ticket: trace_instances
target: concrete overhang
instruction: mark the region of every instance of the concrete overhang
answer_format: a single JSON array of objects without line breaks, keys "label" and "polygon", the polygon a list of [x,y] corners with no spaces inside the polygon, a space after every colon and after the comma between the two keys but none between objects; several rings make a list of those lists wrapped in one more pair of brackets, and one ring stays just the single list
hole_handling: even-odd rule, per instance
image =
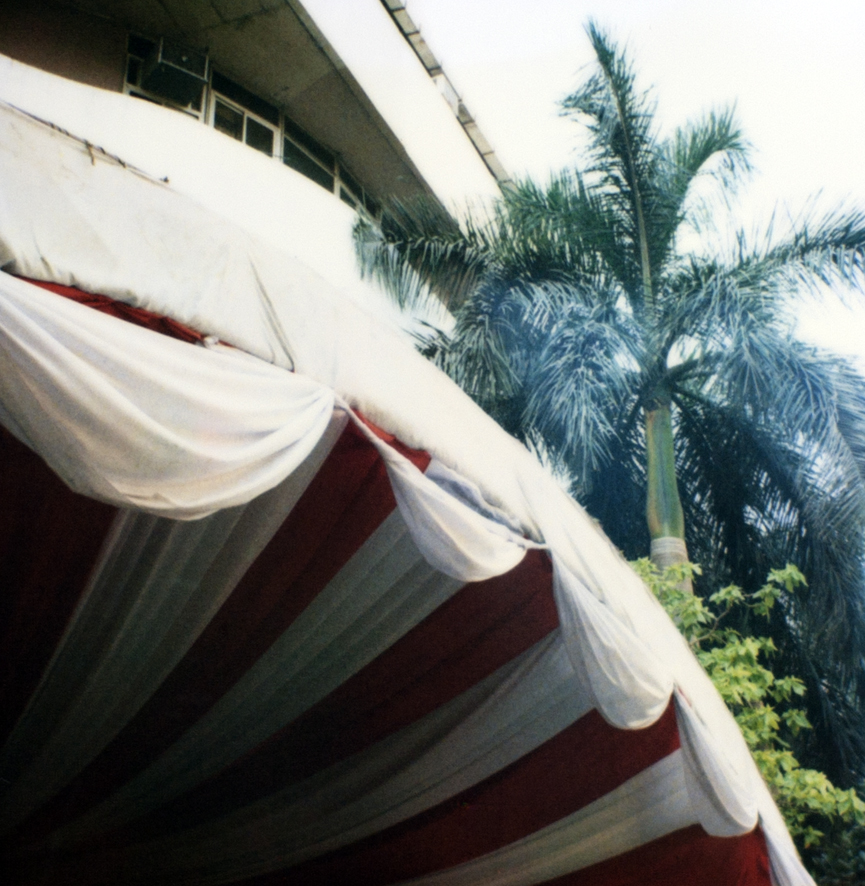
[{"label": "concrete overhang", "polygon": [[[309,0],[304,4],[292,0],[67,0],[64,4],[115,22],[132,32],[153,38],[163,36],[208,53],[212,66],[276,106],[336,154],[347,167],[376,197],[390,195],[404,200],[430,192],[447,205],[496,192],[496,183],[436,90],[426,72],[379,2],[367,0],[350,5]],[[403,91],[403,97],[394,103],[389,98],[389,81]],[[398,68],[386,69],[388,58],[397,59]],[[432,105],[425,91],[436,100]]]}]

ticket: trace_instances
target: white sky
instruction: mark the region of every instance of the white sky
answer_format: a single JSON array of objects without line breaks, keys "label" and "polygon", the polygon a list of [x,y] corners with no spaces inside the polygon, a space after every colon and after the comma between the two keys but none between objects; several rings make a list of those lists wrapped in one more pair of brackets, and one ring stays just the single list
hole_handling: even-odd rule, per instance
[{"label": "white sky", "polygon": [[[747,230],[760,225],[778,205],[796,215],[817,194],[820,205],[865,205],[865,0],[407,0],[407,9],[508,171],[541,179],[572,161],[576,124],[557,115],[557,102],[581,80],[580,70],[592,60],[583,24],[592,17],[630,50],[642,87],[655,87],[661,126],[672,127],[713,107],[735,104],[744,132],[754,146],[755,173],[743,192],[739,216]],[[865,310],[857,318],[824,305],[808,319],[808,330],[817,339],[847,353],[865,353]]]}]

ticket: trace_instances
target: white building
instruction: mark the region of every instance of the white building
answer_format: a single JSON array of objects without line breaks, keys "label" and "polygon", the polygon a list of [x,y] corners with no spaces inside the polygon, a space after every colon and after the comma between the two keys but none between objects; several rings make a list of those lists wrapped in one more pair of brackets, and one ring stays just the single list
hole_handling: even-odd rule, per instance
[{"label": "white building", "polygon": [[[364,205],[375,215],[384,197],[407,200],[430,193],[450,208],[470,198],[491,196],[506,175],[423,42],[419,40],[401,4],[392,3],[394,19],[386,6],[375,2],[260,0],[144,0],[53,3],[42,0],[11,0],[0,7],[0,53],[69,79],[180,109],[187,116],[258,151],[254,160],[235,153],[237,182],[196,181],[196,153],[218,149],[217,142],[178,125],[174,143],[152,144],[157,132],[118,132],[109,121],[94,122],[86,110],[50,106],[52,115],[99,130],[100,146],[134,164],[139,157],[152,158],[155,146],[173,184],[230,216],[245,211],[243,222],[261,236],[286,244],[308,263],[342,286],[356,279],[347,231],[351,227],[354,206]],[[274,161],[267,174],[261,161],[263,155]]]}]

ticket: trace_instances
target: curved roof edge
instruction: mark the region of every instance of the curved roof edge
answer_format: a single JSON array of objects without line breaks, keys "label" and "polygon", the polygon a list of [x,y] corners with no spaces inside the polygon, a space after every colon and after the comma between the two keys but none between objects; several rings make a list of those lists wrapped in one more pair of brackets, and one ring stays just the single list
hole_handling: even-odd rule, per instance
[{"label": "curved roof edge", "polygon": [[444,71],[441,64],[425,40],[419,28],[412,19],[403,0],[381,0],[399,29],[412,48],[443,96],[487,167],[501,187],[511,184],[512,179],[498,157]]}]

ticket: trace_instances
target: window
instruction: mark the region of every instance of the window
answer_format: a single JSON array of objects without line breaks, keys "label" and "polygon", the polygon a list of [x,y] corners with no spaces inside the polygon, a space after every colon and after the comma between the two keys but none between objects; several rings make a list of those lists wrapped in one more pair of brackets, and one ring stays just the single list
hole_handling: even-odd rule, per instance
[{"label": "window", "polygon": [[214,91],[221,94],[236,104],[247,109],[257,116],[277,127],[280,122],[280,114],[277,108],[228,78],[216,71],[212,71],[211,86]]},{"label": "window", "polygon": [[[179,110],[201,120],[202,115],[204,88],[206,84],[207,64],[206,55],[187,53],[163,42],[130,35],[128,45],[127,65],[124,91],[136,97]],[[191,69],[188,73],[182,70],[184,63]]]},{"label": "window", "polygon": [[286,136],[283,143],[283,162],[320,185],[330,192],[334,192],[335,186],[335,174],[320,165]]},{"label": "window", "polygon": [[222,96],[214,95],[213,102],[213,125],[215,129],[250,146],[270,156],[274,156],[274,147],[278,132],[277,128],[257,119],[244,110],[227,102]]},{"label": "window", "polygon": [[334,194],[337,184],[337,164],[335,156],[290,119],[285,117],[284,126],[283,161],[290,166],[319,184]]},{"label": "window", "polygon": [[213,72],[211,79],[211,88],[213,95],[213,124],[216,129],[270,156],[274,156],[279,134],[280,116],[278,109],[218,72]]},{"label": "window", "polygon": [[[125,92],[136,97],[170,107],[200,119],[220,132],[280,161],[310,179],[354,208],[364,210],[374,218],[379,214],[380,206],[344,167],[335,154],[323,145],[272,104],[209,66],[206,56],[162,41],[155,41],[135,35],[129,35]],[[201,78],[202,87],[197,90],[185,82],[187,92],[177,89],[171,77],[183,66],[189,68],[190,79]],[[153,76],[154,63],[161,63],[169,68],[167,77]]]},{"label": "window", "polygon": [[273,148],[275,136],[275,132],[270,128],[247,116],[246,121],[246,130],[245,143],[250,146],[273,157]]}]

